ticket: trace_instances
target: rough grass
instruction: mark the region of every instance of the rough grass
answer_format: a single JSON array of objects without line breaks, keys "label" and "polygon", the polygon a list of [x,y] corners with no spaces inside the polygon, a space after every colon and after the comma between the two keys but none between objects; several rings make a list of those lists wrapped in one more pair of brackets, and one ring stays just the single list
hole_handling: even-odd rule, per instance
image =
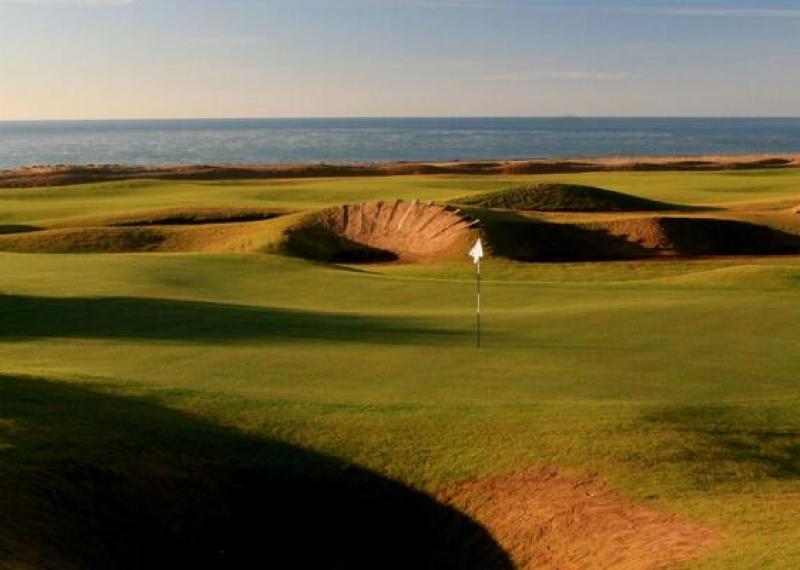
[{"label": "rough grass", "polygon": [[548,468],[462,482],[442,492],[446,501],[474,513],[509,552],[518,570],[534,570],[544,568],[636,568],[640,570],[659,570],[695,560],[720,545],[721,539],[714,529],[652,511],[619,496],[594,477],[588,476],[578,479],[562,477],[557,469]]},{"label": "rough grass", "polygon": [[687,207],[651,200],[606,189],[574,184],[541,183],[515,186],[503,190],[456,199],[457,203],[482,207],[516,210],[554,211],[569,212],[638,211],[662,211],[687,209]]}]

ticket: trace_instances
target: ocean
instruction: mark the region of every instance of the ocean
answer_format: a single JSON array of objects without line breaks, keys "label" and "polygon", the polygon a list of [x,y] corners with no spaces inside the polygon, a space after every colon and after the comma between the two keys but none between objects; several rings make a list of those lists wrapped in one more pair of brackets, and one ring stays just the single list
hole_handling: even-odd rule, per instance
[{"label": "ocean", "polygon": [[260,119],[0,122],[0,169],[39,164],[77,164],[100,163],[129,164],[320,163],[547,158],[591,156],[762,153],[800,153],[800,118],[428,118]]}]

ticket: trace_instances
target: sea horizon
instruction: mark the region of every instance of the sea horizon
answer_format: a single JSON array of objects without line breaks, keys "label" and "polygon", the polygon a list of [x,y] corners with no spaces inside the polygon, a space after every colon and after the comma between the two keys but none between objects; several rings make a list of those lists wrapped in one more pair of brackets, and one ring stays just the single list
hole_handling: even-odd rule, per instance
[{"label": "sea horizon", "polygon": [[655,156],[793,153],[800,152],[800,117],[613,117],[561,116],[557,117],[399,117],[115,119],[0,121],[0,169],[39,165],[74,164],[120,164],[143,165],[184,164],[289,164],[477,160],[512,160],[618,156]]},{"label": "sea horizon", "polygon": [[494,120],[525,120],[588,119],[639,120],[643,119],[662,120],[800,120],[800,115],[709,115],[705,114],[697,115],[619,115],[563,114],[561,115],[365,115],[273,116],[209,116],[175,117],[171,116],[157,117],[109,117],[63,118],[11,119],[0,119],[0,124],[27,123],[73,123],[96,122],[164,122],[183,121],[187,122],[202,121],[293,121],[338,120],[456,120],[464,119],[471,120],[477,119]]}]

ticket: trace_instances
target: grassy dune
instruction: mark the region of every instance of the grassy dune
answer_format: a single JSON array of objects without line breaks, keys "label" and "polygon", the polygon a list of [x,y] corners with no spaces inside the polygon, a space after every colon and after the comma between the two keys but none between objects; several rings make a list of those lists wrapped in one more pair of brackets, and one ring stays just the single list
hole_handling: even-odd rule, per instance
[{"label": "grassy dune", "polygon": [[499,191],[465,197],[457,201],[465,204],[485,207],[521,210],[591,212],[626,211],[657,211],[680,210],[682,206],[640,198],[636,196],[593,187],[574,184],[561,184],[552,183],[548,184],[519,185]]},{"label": "grassy dune", "polygon": [[[52,498],[37,481],[58,481],[56,488],[73,492],[80,475],[63,476],[64,466],[108,465],[119,475],[155,461],[161,471],[187,473],[228,464],[354,465],[405,493],[434,492],[460,480],[552,465],[573,476],[594,472],[628,498],[659,511],[705,524],[721,532],[723,544],[689,566],[695,569],[796,568],[800,565],[800,352],[800,259],[788,258],[555,264],[487,263],[485,270],[485,348],[478,353],[472,346],[473,267],[465,263],[341,267],[270,255],[192,254],[45,255],[0,253],[0,473],[9,484],[0,492],[0,567],[36,566],[38,550],[58,557],[66,546],[46,542],[60,531],[65,542],[88,523],[77,515],[65,525],[46,518],[48,512],[68,512],[73,503]],[[507,187],[510,182],[558,181],[607,187],[664,202],[709,205],[800,201],[800,171],[704,173],[612,173],[494,178],[423,177],[210,183],[120,182],[61,188],[0,191],[0,225],[52,226],[71,220],[172,207],[274,207],[297,209],[396,197],[442,200]],[[203,484],[222,494],[221,478]],[[487,537],[483,555],[499,556]]]}]

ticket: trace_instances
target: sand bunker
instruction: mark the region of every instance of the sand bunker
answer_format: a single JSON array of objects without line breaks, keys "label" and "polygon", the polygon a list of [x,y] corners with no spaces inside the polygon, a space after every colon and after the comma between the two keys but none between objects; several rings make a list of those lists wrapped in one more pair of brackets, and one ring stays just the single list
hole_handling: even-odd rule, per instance
[{"label": "sand bunker", "polygon": [[516,186],[503,190],[455,200],[457,203],[482,207],[516,210],[575,212],[602,212],[686,210],[691,208],[647,199],[606,189],[580,185],[560,184],[536,184]]},{"label": "sand bunker", "polygon": [[430,202],[424,203],[417,201],[406,202],[398,200],[393,202],[376,202],[339,206],[308,215],[303,221],[288,229],[282,248],[285,252],[303,257],[328,261],[357,262],[408,260],[463,258],[469,246],[479,234],[477,222],[456,209]]},{"label": "sand bunker", "polygon": [[554,468],[461,483],[440,493],[439,499],[464,511],[486,527],[522,570],[545,569],[575,570],[589,568],[655,570],[696,559],[721,542],[720,534],[708,527],[654,511],[630,501],[611,491],[600,481],[594,478],[575,480],[562,476]]}]

